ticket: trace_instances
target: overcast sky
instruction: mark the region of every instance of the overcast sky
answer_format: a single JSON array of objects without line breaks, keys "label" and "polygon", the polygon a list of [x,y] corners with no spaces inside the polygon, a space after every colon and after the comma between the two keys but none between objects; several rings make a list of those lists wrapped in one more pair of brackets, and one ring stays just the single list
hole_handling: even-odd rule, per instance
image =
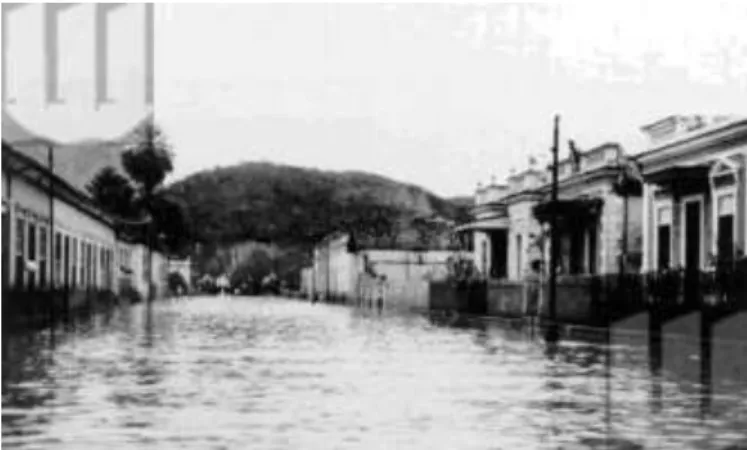
[{"label": "overcast sky", "polygon": [[[477,182],[503,178],[513,168],[525,168],[530,153],[549,157],[554,113],[562,114],[561,140],[574,138],[581,149],[616,140],[634,154],[645,147],[639,127],[671,113],[747,113],[747,2],[678,1],[556,2],[541,7],[502,3],[489,6],[407,5],[158,4],[155,8],[155,111],[176,149],[176,178],[210,167],[258,159],[337,170],[366,170],[421,185],[441,195],[471,194]],[[141,36],[131,33],[139,13],[136,6],[111,15],[111,45],[117,56],[109,58],[111,85],[122,93],[114,104],[84,113],[71,113],[72,101],[92,108],[93,40],[83,41],[81,30],[93,29],[93,6],[68,7],[61,18],[61,91],[67,103],[41,108],[42,58],[41,6],[16,9],[11,23],[12,43],[8,51],[9,91],[17,101],[8,108],[20,122],[50,132],[103,130],[108,108],[124,111],[123,101],[133,100],[132,117],[141,115],[142,103],[130,83],[141,79],[128,68],[123,48],[143,49]]]}]

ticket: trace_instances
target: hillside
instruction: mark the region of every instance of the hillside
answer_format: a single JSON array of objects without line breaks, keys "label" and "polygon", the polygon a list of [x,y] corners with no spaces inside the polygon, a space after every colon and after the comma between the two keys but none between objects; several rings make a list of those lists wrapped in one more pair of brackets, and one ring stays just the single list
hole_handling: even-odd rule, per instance
[{"label": "hillside", "polygon": [[169,186],[168,190],[186,204],[198,238],[204,242],[241,242],[248,241],[275,242],[281,244],[309,244],[335,230],[344,229],[379,237],[387,236],[400,245],[413,239],[412,224],[416,218],[440,218],[449,221],[465,220],[466,209],[441,198],[419,187],[365,172],[332,172],[266,163],[252,162],[198,173]]},{"label": "hillside", "polygon": [[[121,142],[85,141],[66,144],[54,143],[54,157],[55,173],[63,178],[74,186],[85,191],[85,186],[103,167],[112,166],[122,173],[121,162],[121,154],[125,147],[126,135]],[[47,148],[38,142],[39,137],[24,127],[4,112],[2,118],[2,139],[13,146],[19,151],[35,159],[46,166],[48,162],[48,153]]]}]

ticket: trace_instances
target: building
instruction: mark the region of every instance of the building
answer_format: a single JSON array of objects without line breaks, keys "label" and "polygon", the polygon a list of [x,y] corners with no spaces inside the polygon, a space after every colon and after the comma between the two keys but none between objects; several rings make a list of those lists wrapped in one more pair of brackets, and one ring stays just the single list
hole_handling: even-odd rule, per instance
[{"label": "building", "polygon": [[53,174],[43,164],[3,142],[2,151],[3,213],[3,287],[19,290],[42,290],[66,288],[72,292],[81,292],[93,289],[118,291],[115,276],[117,252],[116,236],[112,220],[98,210],[87,196],[61,178]]},{"label": "building", "polygon": [[357,277],[361,267],[360,262],[353,250],[352,245],[351,234],[338,232],[329,235],[315,246],[313,254],[313,276],[314,296],[319,299],[329,301],[343,301],[354,296]]},{"label": "building", "polygon": [[692,270],[707,270],[716,259],[729,260],[744,254],[747,243],[747,200],[745,179],[747,174],[747,119],[722,117],[706,118],[699,116],[671,116],[641,128],[649,139],[649,147],[636,158],[642,168],[644,180],[642,214],[644,227],[643,238],[643,271],[655,271],[670,268],[682,268]]},{"label": "building", "polygon": [[[2,193],[3,289],[30,291],[64,290],[70,293],[72,306],[82,302],[87,291],[110,291],[117,294],[128,288],[135,289],[144,300],[148,294],[148,251],[144,245],[122,239],[113,220],[97,208],[90,197],[51,171],[35,158],[3,142],[2,153]],[[167,275],[170,263],[160,252],[153,252],[155,294],[157,298],[167,293]]]},{"label": "building", "polygon": [[315,298],[328,301],[357,302],[370,297],[376,290],[378,298],[391,306],[428,308],[428,297],[427,285],[430,280],[443,279],[448,276],[450,261],[462,258],[468,258],[472,256],[458,250],[438,249],[382,248],[372,240],[356,238],[349,233],[339,232],[330,235],[321,241],[315,248],[309,285]]},{"label": "building", "polygon": [[[618,190],[620,176],[631,164],[619,145],[607,143],[586,151],[579,151],[560,161],[558,168],[558,205],[557,214],[560,233],[559,269],[562,274],[577,275],[618,272],[621,254],[628,253],[630,265],[636,266],[635,254],[640,254],[642,246],[640,218],[641,192],[631,191],[626,195]],[[550,249],[549,223],[551,218],[551,167],[546,170],[531,167],[509,177],[506,184],[492,184],[477,189],[473,211],[474,221],[457,229],[463,232],[472,232],[474,236],[474,261],[481,272],[491,279],[521,280],[530,272],[533,260],[548,265]],[[627,252],[623,249],[627,241]]]}]

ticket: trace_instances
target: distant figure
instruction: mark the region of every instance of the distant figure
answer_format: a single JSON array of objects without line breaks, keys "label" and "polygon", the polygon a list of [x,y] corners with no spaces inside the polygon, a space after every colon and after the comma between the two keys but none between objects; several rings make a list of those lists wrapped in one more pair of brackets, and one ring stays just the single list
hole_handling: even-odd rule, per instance
[{"label": "distant figure", "polygon": [[538,259],[531,261],[529,273],[525,276],[525,280],[527,283],[527,304],[525,307],[525,314],[529,317],[538,317],[541,311],[540,295],[541,277],[541,270],[542,262]]}]

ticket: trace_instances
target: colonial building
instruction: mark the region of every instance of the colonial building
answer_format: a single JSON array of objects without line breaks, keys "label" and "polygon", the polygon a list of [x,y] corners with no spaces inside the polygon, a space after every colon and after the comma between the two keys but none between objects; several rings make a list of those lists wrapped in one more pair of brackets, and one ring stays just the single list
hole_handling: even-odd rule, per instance
[{"label": "colonial building", "polygon": [[115,274],[116,260],[116,236],[112,221],[93,206],[89,198],[64,180],[53,174],[43,165],[36,160],[20,152],[3,142],[2,152],[3,210],[3,286],[28,290],[66,287],[74,291],[94,288],[116,290]]},{"label": "colonial building", "polygon": [[[578,151],[559,162],[559,184],[557,214],[560,233],[559,269],[561,273],[574,275],[617,272],[620,267],[620,255],[627,252],[629,265],[637,266],[635,255],[641,252],[640,192],[632,191],[624,193],[618,188],[621,176],[631,164],[618,144],[604,144],[587,151]],[[549,223],[551,219],[551,171],[532,167],[509,177],[505,185],[493,183],[485,187],[479,187],[475,196],[474,221],[457,229],[461,231],[470,230],[474,233],[474,260],[481,272],[493,279],[521,280],[529,271],[534,260],[546,264],[549,260]]]},{"label": "colonial building", "polygon": [[[448,266],[451,261],[470,256],[457,250],[434,248],[417,249],[401,248],[382,248],[366,239],[356,239],[350,233],[338,232],[328,236],[315,246],[311,270],[310,279],[306,284],[316,298],[334,301],[355,301],[359,298],[362,283],[382,281],[384,289],[390,292],[400,292],[412,285],[418,285],[429,280],[446,278],[449,270]],[[397,298],[411,301],[403,295]]]},{"label": "colonial building", "polygon": [[[113,220],[96,207],[89,196],[51,171],[37,159],[3,142],[2,151],[2,264],[3,288],[34,290],[64,289],[72,293],[72,306],[82,297],[76,294],[91,290],[107,290],[118,294],[124,287],[132,287],[144,299],[148,292],[148,252],[144,245],[119,239]],[[157,297],[166,294],[168,263],[164,255],[154,251],[153,278]]]},{"label": "colonial building", "polygon": [[717,259],[731,260],[744,254],[747,243],[747,198],[745,186],[747,158],[747,119],[720,117],[714,118],[671,116],[641,128],[650,140],[648,149],[637,156],[644,178],[642,214],[644,226],[643,241],[643,270],[650,271],[678,267],[693,270],[707,270]]}]

